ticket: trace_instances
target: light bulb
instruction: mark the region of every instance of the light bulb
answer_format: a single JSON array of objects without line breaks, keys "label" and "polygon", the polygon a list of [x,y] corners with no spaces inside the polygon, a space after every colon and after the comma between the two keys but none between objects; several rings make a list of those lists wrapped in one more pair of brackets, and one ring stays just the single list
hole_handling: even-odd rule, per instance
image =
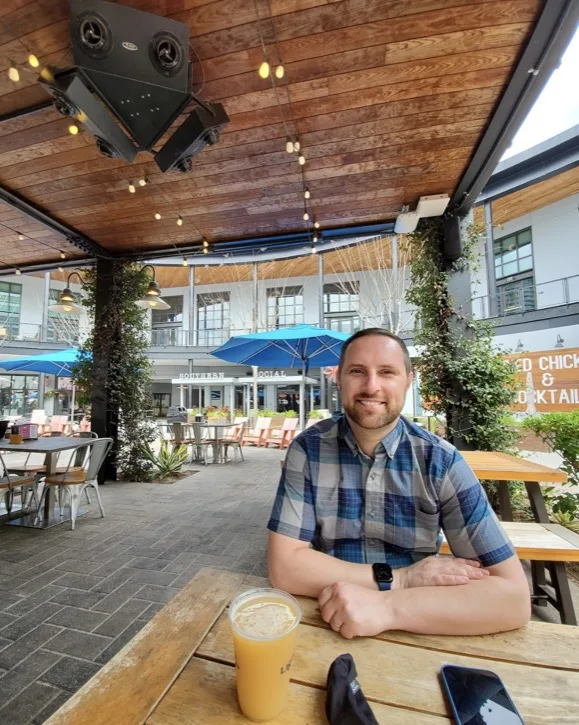
[{"label": "light bulb", "polygon": [[46,67],[45,67],[41,70],[40,75],[45,81],[49,82],[53,82],[54,80],[54,76],[50,68]]},{"label": "light bulb", "polygon": [[208,254],[208,250],[209,252],[208,248],[205,247],[203,250],[204,255],[205,254]]},{"label": "light bulb", "polygon": [[151,308],[157,306],[157,301],[155,300],[149,300],[148,303]]},{"label": "light bulb", "polygon": [[313,241],[314,243],[318,241],[318,236],[319,235],[315,234],[313,236]]},{"label": "light bulb", "polygon": [[312,246],[311,252],[312,254],[316,254],[317,252],[317,250],[315,246]]},{"label": "light bulb", "polygon": [[294,148],[293,147],[293,143],[289,138],[286,142],[286,147],[285,145],[286,151],[286,152],[290,154],[293,153]]},{"label": "light bulb", "polygon": [[134,181],[130,181],[128,187],[129,192],[133,194],[136,192],[136,188],[133,182]]},{"label": "light bulb", "polygon": [[264,79],[268,78],[268,77],[270,73],[270,67],[268,62],[267,61],[263,61],[259,68],[258,72],[260,77]]},{"label": "light bulb", "polygon": [[18,240],[22,241],[26,238],[25,237],[22,233],[18,233]]},{"label": "light bulb", "polygon": [[304,197],[305,199],[309,199],[311,195],[309,189],[306,188],[304,192]]},{"label": "light bulb", "polygon": [[208,247],[209,245],[208,241],[205,238],[202,243],[203,247]]},{"label": "light bulb", "polygon": [[10,80],[15,83],[19,82],[20,78],[20,74],[18,69],[14,63],[12,61],[8,71],[8,75]]},{"label": "light bulb", "polygon": [[299,152],[301,147],[299,140],[296,140],[293,145],[296,152]]},{"label": "light bulb", "polygon": [[314,227],[319,230],[320,226],[319,222],[315,221],[314,223]]},{"label": "light bulb", "polygon": [[183,258],[182,262],[182,266],[187,267],[188,265],[187,259],[185,258]]},{"label": "light bulb", "polygon": [[65,312],[69,312],[73,309],[72,306],[67,305],[63,305],[63,309]]},{"label": "light bulb", "polygon": [[28,62],[31,67],[35,68],[39,67],[39,61],[36,55],[35,55],[31,53],[28,57]]},{"label": "light bulb", "polygon": [[308,212],[304,212],[303,217],[304,221],[308,221],[309,220],[309,216]]},{"label": "light bulb", "polygon": [[276,67],[275,71],[275,75],[278,79],[282,79],[284,75],[284,68],[282,64],[281,64]]},{"label": "light bulb", "polygon": [[68,126],[68,131],[72,136],[78,135],[79,131],[79,127],[75,124],[73,123]]},{"label": "light bulb", "polygon": [[148,180],[149,179],[145,176],[144,176],[138,180],[140,181],[138,182],[141,187],[143,187],[147,184]]},{"label": "light bulb", "polygon": [[156,212],[154,216],[156,220],[160,220],[162,218],[160,213],[158,212]]},{"label": "light bulb", "polygon": [[176,222],[178,226],[182,226],[183,224],[183,220],[181,216],[178,216],[177,222]]},{"label": "light bulb", "polygon": [[66,254],[64,252],[60,252],[60,255],[61,259],[66,259]]},{"label": "light bulb", "polygon": [[300,154],[298,158],[299,163],[300,165],[304,165],[306,162],[306,160],[302,153]]},{"label": "light bulb", "polygon": [[15,271],[15,274],[18,276],[22,275],[21,274],[21,270],[17,268]]},{"label": "light bulb", "polygon": [[63,273],[64,271],[63,267],[58,267],[58,271],[59,273]]}]

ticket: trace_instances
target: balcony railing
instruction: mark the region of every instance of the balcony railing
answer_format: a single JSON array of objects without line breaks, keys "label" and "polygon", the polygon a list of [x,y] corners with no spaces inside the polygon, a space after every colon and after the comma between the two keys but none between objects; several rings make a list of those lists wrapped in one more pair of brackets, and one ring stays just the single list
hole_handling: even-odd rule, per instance
[{"label": "balcony railing", "polygon": [[472,298],[472,311],[474,316],[481,319],[527,313],[531,311],[556,307],[579,302],[579,274],[538,284],[526,289],[522,285],[517,289],[512,288],[501,291],[494,297],[488,295]]},{"label": "balcony railing", "polygon": [[41,337],[41,332],[42,326],[37,324],[18,322],[16,324],[13,322],[8,322],[4,324],[0,323],[0,344],[5,341],[40,341]]}]

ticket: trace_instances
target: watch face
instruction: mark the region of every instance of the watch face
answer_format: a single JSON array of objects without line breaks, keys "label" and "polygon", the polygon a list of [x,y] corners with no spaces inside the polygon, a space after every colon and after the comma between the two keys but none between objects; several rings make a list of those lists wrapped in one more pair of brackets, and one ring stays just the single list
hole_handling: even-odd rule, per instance
[{"label": "watch face", "polygon": [[393,581],[393,577],[392,570],[389,564],[383,563],[373,564],[374,573],[376,580],[379,582],[391,583]]}]

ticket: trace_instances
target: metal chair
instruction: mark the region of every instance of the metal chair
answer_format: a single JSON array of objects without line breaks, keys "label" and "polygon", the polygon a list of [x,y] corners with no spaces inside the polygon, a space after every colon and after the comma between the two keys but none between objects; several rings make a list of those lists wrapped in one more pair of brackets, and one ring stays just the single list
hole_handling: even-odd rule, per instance
[{"label": "metal chair", "polygon": [[234,461],[236,464],[238,451],[242,462],[244,461],[243,450],[242,451],[244,432],[245,434],[245,422],[234,425],[232,438],[222,439],[221,444],[223,448],[223,458],[225,463],[227,461],[228,449],[233,447],[234,455]]},{"label": "metal chair", "polygon": [[21,499],[21,506],[24,511],[27,507],[27,500],[29,492],[38,507],[39,503],[36,488],[36,475],[32,473],[21,475],[9,473],[2,456],[0,456],[1,465],[0,478],[0,497],[4,497],[7,513],[10,514],[12,509],[14,496],[15,492],[19,494]]},{"label": "metal chair", "polygon": [[[113,443],[111,438],[98,438],[93,440],[87,440],[87,444],[76,451],[75,456],[71,456],[68,466],[63,470],[52,473],[46,477],[39,508],[40,511],[49,486],[57,487],[69,495],[71,511],[71,528],[74,529],[81,496],[88,486],[92,486],[95,491],[102,518],[105,514],[98,486],[98,473]],[[79,459],[82,451],[83,462],[80,466],[75,465]]]}]

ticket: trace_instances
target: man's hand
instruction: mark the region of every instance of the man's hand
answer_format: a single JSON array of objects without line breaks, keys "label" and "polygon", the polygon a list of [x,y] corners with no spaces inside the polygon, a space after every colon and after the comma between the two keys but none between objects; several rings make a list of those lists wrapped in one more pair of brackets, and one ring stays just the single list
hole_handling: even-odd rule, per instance
[{"label": "man's hand", "polygon": [[452,586],[466,584],[470,581],[483,579],[489,575],[488,570],[482,568],[478,561],[452,557],[442,557],[430,556],[410,566],[394,571],[394,589],[405,589],[419,587],[442,586]]},{"label": "man's hand", "polygon": [[324,589],[319,596],[318,601],[323,619],[329,624],[335,632],[339,632],[345,639],[351,639],[357,636],[373,636],[389,629],[389,622],[387,601],[388,593],[376,591],[370,591],[367,587],[346,583],[336,583]]}]

